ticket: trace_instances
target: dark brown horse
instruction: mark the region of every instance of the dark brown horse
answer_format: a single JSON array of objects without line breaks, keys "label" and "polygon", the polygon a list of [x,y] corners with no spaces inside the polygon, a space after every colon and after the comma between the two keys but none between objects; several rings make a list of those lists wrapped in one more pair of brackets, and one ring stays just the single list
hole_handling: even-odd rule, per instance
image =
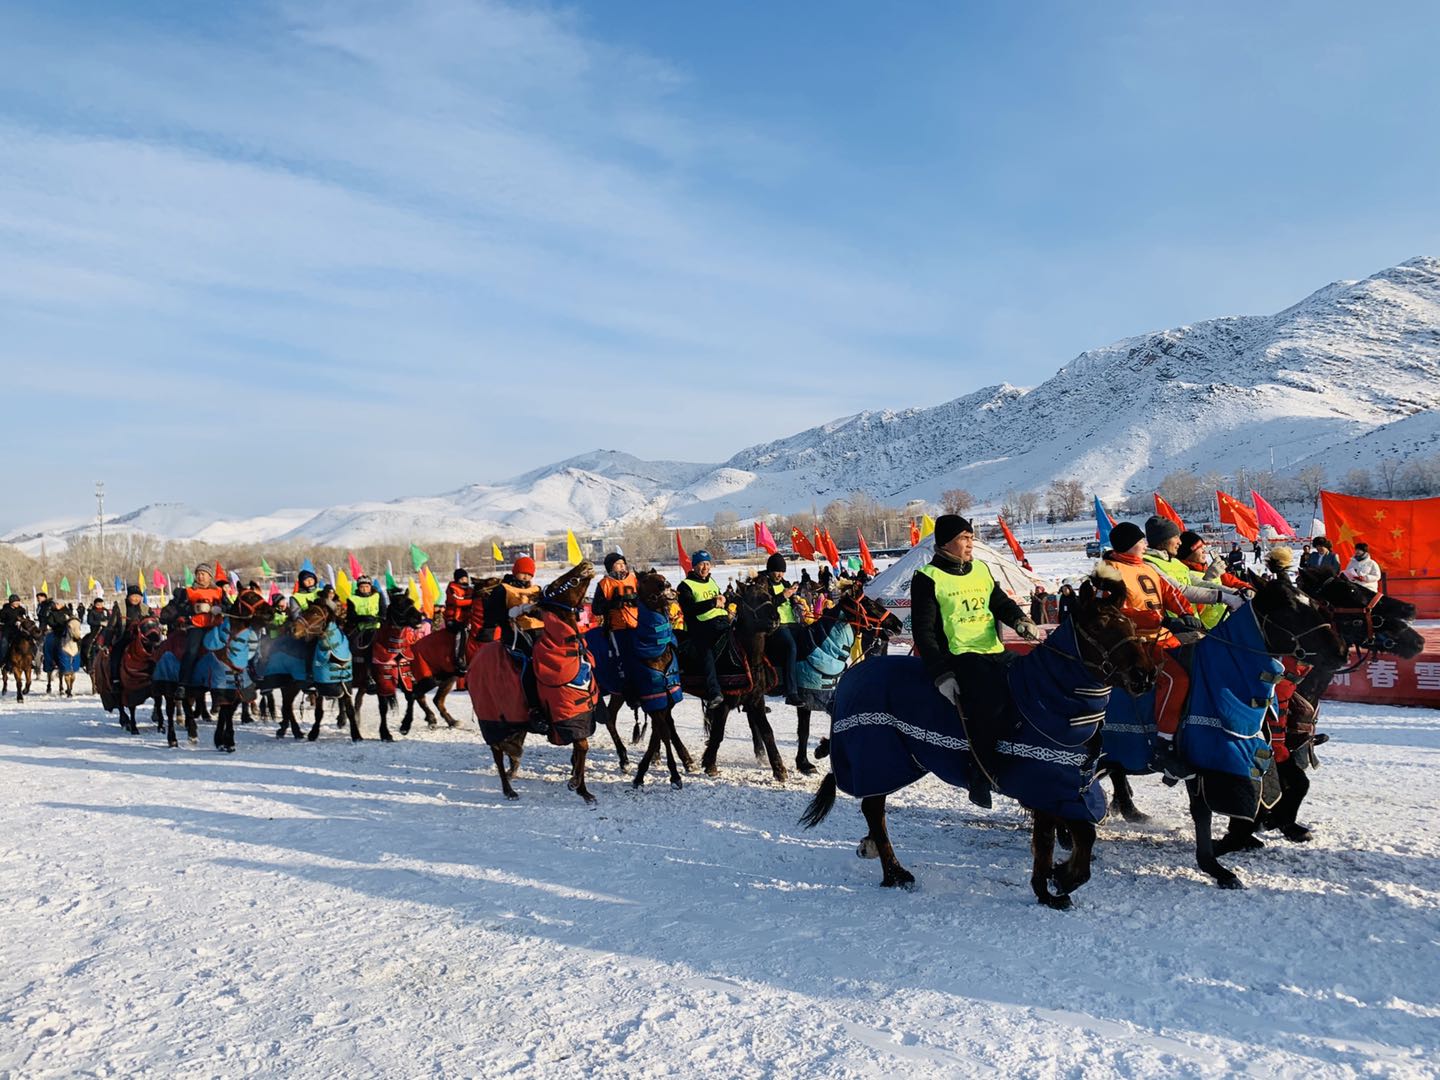
[{"label": "dark brown horse", "polygon": [[[657,692],[651,700],[641,697],[641,705],[650,721],[650,739],[637,767],[633,787],[640,788],[648,770],[663,746],[672,787],[680,788],[682,781],[676,763],[678,759],[687,773],[693,771],[694,765],[691,755],[676,731],[673,715],[673,705],[667,692],[664,696]],[[661,573],[649,569],[637,576],[637,600],[662,626],[668,624],[668,613],[676,597],[675,590]],[[678,688],[678,643],[672,641],[656,656],[648,658],[633,657],[631,661],[648,669],[642,676],[659,688],[673,685]],[[614,713],[607,713],[607,726],[624,762],[623,744],[616,730]],[[642,672],[631,673],[626,681],[637,684]]]},{"label": "dark brown horse", "polygon": [[718,753],[724,738],[726,722],[731,710],[742,709],[748,721],[757,758],[767,760],[775,780],[785,781],[788,773],[777,746],[766,708],[765,697],[780,684],[779,675],[766,657],[767,639],[780,627],[779,617],[771,590],[762,582],[752,581],[740,586],[737,592],[737,612],[726,655],[717,660],[717,668],[734,667],[745,678],[727,687],[726,671],[721,670],[722,704],[706,712],[707,742],[702,757],[702,767],[709,777],[719,775]]},{"label": "dark brown horse", "polygon": [[[447,711],[446,701],[462,675],[456,665],[456,633],[446,628],[422,637],[412,648],[413,687],[407,691],[407,710],[400,726],[400,734],[409,735],[412,725],[414,708],[418,705],[428,727],[435,728],[438,720],[427,704],[426,695],[433,693],[433,705],[451,729],[462,724]],[[489,595],[501,584],[501,577],[480,578],[472,587],[471,595],[473,604],[484,604]]]},{"label": "dark brown horse", "polygon": [[519,798],[510,781],[517,775],[527,733],[545,733],[553,745],[571,745],[571,774],[568,786],[590,804],[596,801],[585,785],[585,763],[598,709],[598,699],[585,642],[579,628],[579,612],[594,572],[593,564],[582,562],[543,589],[534,610],[544,620],[522,675],[504,642],[487,642],[477,647],[467,674],[467,687],[483,737],[491,749],[504,794],[510,800]]},{"label": "dark brown horse", "polygon": [[12,674],[16,682],[16,702],[23,702],[25,694],[30,691],[34,671],[37,648],[41,635],[40,627],[27,615],[22,615],[9,632],[7,653],[0,668],[0,693],[8,692],[8,682]]}]

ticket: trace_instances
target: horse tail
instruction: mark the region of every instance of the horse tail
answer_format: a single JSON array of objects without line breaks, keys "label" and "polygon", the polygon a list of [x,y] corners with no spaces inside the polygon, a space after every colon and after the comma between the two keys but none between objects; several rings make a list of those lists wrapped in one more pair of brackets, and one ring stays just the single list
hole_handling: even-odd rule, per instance
[{"label": "horse tail", "polygon": [[833,808],[836,799],[837,781],[833,772],[825,777],[816,794],[800,818],[800,824],[808,829],[816,826],[826,818]]}]

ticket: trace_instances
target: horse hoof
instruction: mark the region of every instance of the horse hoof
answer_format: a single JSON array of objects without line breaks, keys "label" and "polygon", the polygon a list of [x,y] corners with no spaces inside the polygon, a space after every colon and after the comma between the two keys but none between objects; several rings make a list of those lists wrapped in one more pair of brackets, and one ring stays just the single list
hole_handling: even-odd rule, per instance
[{"label": "horse hoof", "polygon": [[379,737],[381,741],[387,743],[395,741],[393,737],[389,732],[382,731]]},{"label": "horse hoof", "polygon": [[1070,910],[1073,906],[1073,900],[1067,895],[1048,895],[1038,899],[1038,902],[1052,910],[1063,911]]},{"label": "horse hoof", "polygon": [[671,779],[671,786],[677,790],[683,789],[683,779],[677,775]]},{"label": "horse hoof", "polygon": [[1216,883],[1219,888],[1227,890],[1243,890],[1245,887],[1243,883],[1239,878],[1232,875],[1231,877],[1217,879]]},{"label": "horse hoof", "polygon": [[513,801],[518,801],[520,797],[519,798],[518,792],[512,791],[504,792],[506,799]]},{"label": "horse hoof", "polygon": [[593,807],[597,804],[597,800],[595,796],[587,791],[580,794],[586,804]]},{"label": "horse hoof", "polygon": [[306,741],[314,742],[318,740],[318,732],[313,732],[313,731],[306,736]]},{"label": "horse hoof", "polygon": [[796,769],[802,774],[807,776],[815,774],[818,771],[816,766],[808,760],[797,759],[796,764]]},{"label": "horse hoof", "polygon": [[352,734],[351,738],[352,742],[356,742],[363,741],[363,736],[357,733],[358,734]]},{"label": "horse hoof", "polygon": [[882,882],[882,887],[903,889],[911,892],[915,887],[915,879],[913,875],[901,869],[897,869],[893,874],[887,876]]},{"label": "horse hoof", "polygon": [[774,780],[778,783],[784,783],[788,781],[789,777],[788,771],[783,768],[776,768],[772,774]]},{"label": "horse hoof", "polygon": [[1136,824],[1145,824],[1151,822],[1151,816],[1144,812],[1137,809],[1128,809],[1121,808],[1121,815],[1126,822]]},{"label": "horse hoof", "polygon": [[879,857],[879,853],[878,846],[871,837],[867,836],[860,841],[856,851],[857,856],[863,859],[874,859]]}]

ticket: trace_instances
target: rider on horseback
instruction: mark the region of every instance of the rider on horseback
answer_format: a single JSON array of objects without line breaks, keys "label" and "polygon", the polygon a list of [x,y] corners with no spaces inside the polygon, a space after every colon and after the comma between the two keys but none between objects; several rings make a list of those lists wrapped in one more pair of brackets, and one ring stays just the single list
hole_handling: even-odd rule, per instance
[{"label": "rider on horseback", "polygon": [[121,661],[124,650],[142,620],[151,614],[139,585],[128,585],[123,601],[117,600],[110,611],[108,629],[110,676],[112,684],[119,684]]},{"label": "rider on horseback", "polygon": [[372,579],[367,575],[362,575],[356,579],[354,590],[346,602],[346,612],[345,625],[348,632],[365,631],[372,632],[378,629],[383,618],[384,608],[381,595],[374,587]]},{"label": "rider on horseback", "polygon": [[613,552],[606,555],[604,562],[606,573],[596,586],[591,605],[592,617],[612,634],[635,629],[638,624],[637,576],[628,568],[627,561],[621,553]]},{"label": "rider on horseback", "polygon": [[785,558],[777,552],[769,556],[762,579],[773,595],[780,624],[777,632],[768,639],[779,654],[778,670],[781,677],[786,704],[794,706],[802,705],[797,680],[798,643],[796,634],[802,622],[792,602],[799,588],[785,580],[787,565]]},{"label": "rider on horseback", "polygon": [[286,614],[289,621],[296,621],[319,596],[318,579],[314,571],[302,568],[297,575],[295,591],[290,596],[286,605]]},{"label": "rider on horseback", "polygon": [[511,628],[509,647],[529,654],[536,634],[544,623],[529,611],[540,598],[541,589],[532,583],[536,565],[530,556],[519,556],[512,567],[512,571],[502,578],[500,586],[491,591],[485,601],[485,622],[488,627]]},{"label": "rider on horseback", "polygon": [[201,563],[194,568],[194,585],[180,587],[175,590],[175,597],[180,603],[182,621],[188,620],[189,631],[181,661],[179,680],[182,685],[192,685],[195,665],[202,656],[205,634],[211,628],[219,625],[223,618],[221,607],[224,596],[223,590],[215,585],[212,570],[208,565]]},{"label": "rider on horseback", "polygon": [[9,647],[13,632],[20,622],[28,614],[25,607],[18,594],[11,593],[4,606],[0,608],[0,664],[9,656]]},{"label": "rider on horseback", "polygon": [[935,554],[931,562],[916,572],[911,581],[912,631],[915,648],[936,688],[958,711],[978,767],[970,772],[970,801],[987,809],[991,804],[990,776],[994,773],[993,751],[1008,702],[1003,671],[1015,657],[1003,649],[997,623],[1005,623],[1030,642],[1040,640],[1034,624],[1001,588],[984,562],[973,559],[974,532],[970,522],[959,515],[947,514],[937,518],[934,534]]},{"label": "rider on horseback", "polygon": [[458,567],[454,570],[452,582],[447,585],[443,611],[445,630],[451,633],[454,639],[454,660],[456,672],[463,675],[466,670],[466,635],[469,612],[473,602],[469,573],[463,568]]},{"label": "rider on horseback", "polygon": [[711,576],[712,559],[708,551],[698,550],[692,557],[692,568],[677,588],[677,597],[691,645],[692,653],[701,663],[706,691],[704,706],[707,710],[718,707],[724,703],[715,663],[715,644],[729,634],[730,620],[721,591]]}]

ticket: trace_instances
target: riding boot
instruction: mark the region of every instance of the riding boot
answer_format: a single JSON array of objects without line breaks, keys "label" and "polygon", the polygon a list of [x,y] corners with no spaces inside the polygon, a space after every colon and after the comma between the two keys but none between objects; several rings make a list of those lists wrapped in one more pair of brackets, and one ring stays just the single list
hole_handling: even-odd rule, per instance
[{"label": "riding boot", "polygon": [[1155,744],[1150,764],[1151,768],[1175,780],[1188,780],[1194,776],[1195,770],[1185,762],[1179,755],[1173,739],[1157,738]]}]

